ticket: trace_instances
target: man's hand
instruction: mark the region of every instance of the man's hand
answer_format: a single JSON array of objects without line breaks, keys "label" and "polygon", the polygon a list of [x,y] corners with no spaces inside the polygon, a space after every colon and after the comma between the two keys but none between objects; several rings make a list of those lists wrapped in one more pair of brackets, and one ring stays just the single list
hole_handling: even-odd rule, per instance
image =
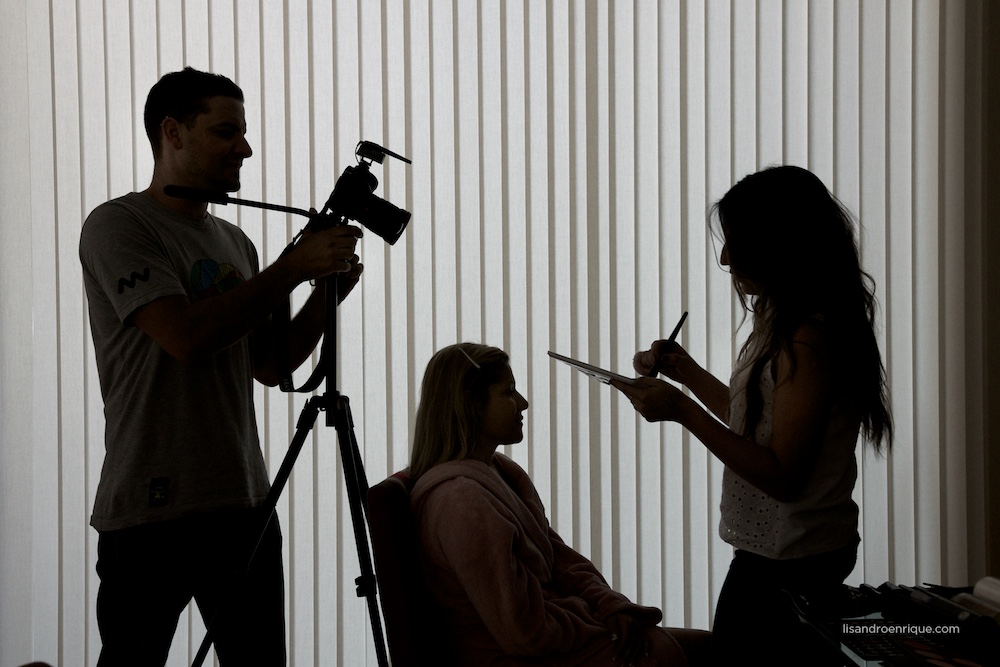
[{"label": "man's hand", "polygon": [[338,225],[316,231],[305,230],[300,239],[285,258],[300,278],[300,282],[325,277],[334,273],[345,273],[356,282],[360,273],[357,255],[355,251],[358,239],[362,237],[362,229],[352,225]]},{"label": "man's hand", "polygon": [[355,254],[350,261],[351,268],[338,276],[338,303],[342,303],[358,283],[361,275],[364,269],[364,265],[359,262],[359,257]]}]

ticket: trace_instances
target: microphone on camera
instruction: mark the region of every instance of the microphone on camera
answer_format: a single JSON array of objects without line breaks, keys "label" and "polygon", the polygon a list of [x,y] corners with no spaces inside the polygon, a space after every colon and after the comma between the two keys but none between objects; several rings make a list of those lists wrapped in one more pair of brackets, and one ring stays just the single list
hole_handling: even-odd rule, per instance
[{"label": "microphone on camera", "polygon": [[171,197],[195,201],[227,205],[231,200],[229,196],[223,192],[193,188],[183,186],[171,185],[164,186],[164,194]]}]

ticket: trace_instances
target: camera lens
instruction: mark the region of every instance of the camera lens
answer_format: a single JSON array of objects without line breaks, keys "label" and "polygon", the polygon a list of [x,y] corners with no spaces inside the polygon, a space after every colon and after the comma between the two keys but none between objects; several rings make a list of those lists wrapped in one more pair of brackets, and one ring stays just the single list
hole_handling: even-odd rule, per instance
[{"label": "camera lens", "polygon": [[360,202],[354,216],[357,221],[392,245],[399,239],[410,219],[411,213],[398,207],[376,195],[372,194]]}]

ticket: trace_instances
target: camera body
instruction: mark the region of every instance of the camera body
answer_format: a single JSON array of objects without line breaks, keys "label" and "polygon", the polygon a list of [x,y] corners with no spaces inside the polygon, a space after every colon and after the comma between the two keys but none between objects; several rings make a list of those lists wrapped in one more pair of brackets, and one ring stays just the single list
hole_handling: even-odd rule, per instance
[{"label": "camera body", "polygon": [[411,214],[373,193],[379,182],[369,169],[372,161],[381,163],[387,154],[410,164],[409,160],[371,142],[361,141],[355,151],[359,159],[358,165],[347,167],[338,180],[319,217],[323,220],[333,218],[333,224],[342,224],[342,218],[356,221],[392,245],[399,239],[409,221]]}]

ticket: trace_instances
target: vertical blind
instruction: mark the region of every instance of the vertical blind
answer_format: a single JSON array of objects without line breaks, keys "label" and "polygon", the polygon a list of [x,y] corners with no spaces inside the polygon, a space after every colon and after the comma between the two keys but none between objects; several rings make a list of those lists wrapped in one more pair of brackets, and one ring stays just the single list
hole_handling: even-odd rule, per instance
[{"label": "vertical blind", "polygon": [[[693,355],[724,380],[747,329],[706,221],[707,208],[741,177],[770,164],[796,164],[813,170],[860,219],[863,262],[876,280],[897,432],[897,446],[886,460],[859,448],[862,551],[850,581],[966,584],[983,564],[981,482],[966,471],[982,467],[980,343],[974,330],[982,309],[966,295],[980,289],[981,210],[967,196],[978,180],[979,72],[981,2],[819,0],[553,1],[517,0],[245,1],[241,0],[0,0],[2,23],[0,294],[0,666],[38,659],[65,666],[94,664],[101,644],[95,620],[97,535],[87,524],[103,459],[104,418],[76,249],[82,221],[95,205],[148,184],[153,160],[141,124],[146,93],[159,76],[187,65],[229,75],[244,89],[252,157],[244,164],[241,197],[300,207],[321,206],[362,138],[412,158],[375,167],[379,195],[414,213],[410,228],[393,248],[369,232],[359,247],[366,268],[361,285],[339,310],[338,390],[349,397],[370,483],[405,466],[422,371],[434,350],[457,341],[485,342],[508,350],[519,386],[530,402],[525,443],[505,448],[533,477],[556,530],[602,569],[612,584],[639,602],[664,608],[666,625],[708,628],[732,552],[717,536],[721,465],[677,425],[647,425],[621,395],[549,360],[549,349],[628,373],[633,352],[670,331],[683,309],[691,314],[679,339]],[[375,664],[365,603],[354,594],[358,562],[335,433],[319,419],[279,505],[285,548],[290,665]],[[255,396],[265,456],[273,475],[285,454],[305,398],[259,387]],[[248,208],[215,206],[214,213],[243,227],[269,264],[301,226],[302,219]],[[168,664],[188,665],[205,631],[196,609],[183,615]]]}]

